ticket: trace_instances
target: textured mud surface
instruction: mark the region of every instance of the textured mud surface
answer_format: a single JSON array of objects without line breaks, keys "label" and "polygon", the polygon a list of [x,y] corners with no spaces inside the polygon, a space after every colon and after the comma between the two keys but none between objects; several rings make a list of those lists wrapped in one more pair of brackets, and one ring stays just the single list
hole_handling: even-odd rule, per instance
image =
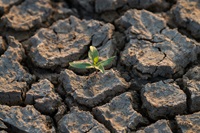
[{"label": "textured mud surface", "polygon": [[[200,127],[200,55],[200,5],[199,0],[108,0],[103,1],[101,0],[0,0],[0,120],[0,133],[7,133],[110,133],[152,133],[156,132],[165,133],[200,133]],[[96,47],[99,51],[100,59],[105,59],[112,56],[116,56],[115,60],[106,69],[104,74],[90,70],[81,70],[70,67],[68,62],[81,60],[82,62],[88,61],[88,50],[91,45]]]}]

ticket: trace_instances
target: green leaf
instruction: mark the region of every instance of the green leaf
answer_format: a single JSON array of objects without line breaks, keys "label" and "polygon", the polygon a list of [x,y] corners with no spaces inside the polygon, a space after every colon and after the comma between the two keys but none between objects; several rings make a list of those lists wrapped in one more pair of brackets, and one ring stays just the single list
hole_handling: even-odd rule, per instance
[{"label": "green leaf", "polygon": [[85,69],[90,68],[94,68],[94,66],[92,64],[83,62],[70,62],[69,65],[75,68]]},{"label": "green leaf", "polygon": [[105,71],[104,67],[100,64],[101,65],[95,66],[95,70],[96,69],[100,70],[100,72],[105,73]]},{"label": "green leaf", "polygon": [[98,63],[97,66],[101,64],[103,67],[104,67],[110,64],[111,62],[112,64],[112,62],[115,57],[116,56],[114,56],[110,58],[105,60]]},{"label": "green leaf", "polygon": [[93,46],[90,46],[90,51],[88,52],[88,56],[91,61],[92,59],[92,62],[95,66],[99,60],[99,57],[97,49]]}]

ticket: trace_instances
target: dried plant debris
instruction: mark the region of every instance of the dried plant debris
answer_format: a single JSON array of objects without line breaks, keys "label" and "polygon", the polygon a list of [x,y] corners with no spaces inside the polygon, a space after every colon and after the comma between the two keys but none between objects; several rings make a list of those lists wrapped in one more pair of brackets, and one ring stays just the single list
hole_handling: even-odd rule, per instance
[{"label": "dried plant debris", "polygon": [[115,21],[116,25],[122,30],[125,29],[126,31],[125,33],[128,40],[124,50],[121,54],[121,63],[129,68],[133,71],[139,72],[145,79],[160,76],[167,78],[170,78],[174,76],[178,76],[182,75],[185,67],[191,62],[195,61],[199,52],[200,54],[200,44],[193,40],[186,37],[181,34],[175,29],[169,29],[166,25],[166,23],[164,19],[150,12],[143,10],[129,10],[121,17]]},{"label": "dried plant debris", "polygon": [[178,114],[182,114],[186,113],[187,108],[186,97],[185,93],[181,90],[179,86],[172,82],[173,83],[166,81],[162,81],[154,83],[149,83],[142,88],[141,95],[141,99],[143,104],[142,107],[145,108],[150,118],[154,120],[157,120],[161,118],[167,118],[172,117]]},{"label": "dried plant debris", "polygon": [[100,46],[106,44],[112,36],[112,31],[114,30],[114,26],[111,24],[105,24],[101,22],[94,20],[81,20],[71,15],[68,19],[60,20],[55,23],[49,28],[43,28],[41,29],[30,39],[31,47],[29,55],[35,65],[42,68],[49,68],[53,67],[60,66],[64,67],[68,65],[69,62],[77,60],[85,54],[87,53],[90,44],[92,43],[93,46]]},{"label": "dried plant debris", "polygon": [[174,17],[175,22],[177,23],[179,27],[182,27],[186,29],[191,32],[191,33],[195,38],[200,39],[200,14],[200,5],[199,0],[177,0],[177,2],[175,6],[171,9]]},{"label": "dried plant debris", "polygon": [[0,105],[0,117],[1,121],[10,125],[10,129],[15,129],[15,132],[23,132],[36,133],[34,132],[41,133],[56,133],[55,128],[54,128],[52,119],[49,116],[41,115],[33,106],[29,105],[25,107],[15,106],[10,107],[5,105]]},{"label": "dried plant debris", "polygon": [[81,111],[76,108],[74,108],[74,109],[64,116],[62,118],[58,123],[58,132],[61,133],[81,133],[85,132],[90,133],[110,133],[103,125],[96,121],[90,113],[91,112]]},{"label": "dried plant debris", "polygon": [[108,97],[116,95],[117,93],[124,92],[127,88],[128,90],[129,85],[124,79],[120,77],[118,72],[113,70],[114,69],[108,70],[103,74],[101,73],[96,74],[94,73],[87,77],[88,76],[79,76],[75,74],[75,73],[71,71],[66,69],[66,70],[61,72],[61,75],[59,79],[63,86],[66,92],[67,93],[71,95],[79,103],[85,105],[89,107],[93,107],[99,104],[104,101]]}]

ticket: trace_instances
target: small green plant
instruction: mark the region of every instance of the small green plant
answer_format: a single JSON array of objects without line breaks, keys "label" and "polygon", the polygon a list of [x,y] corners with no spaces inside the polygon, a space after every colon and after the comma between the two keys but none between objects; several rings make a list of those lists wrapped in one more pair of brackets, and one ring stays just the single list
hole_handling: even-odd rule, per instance
[{"label": "small green plant", "polygon": [[88,55],[90,62],[80,62],[76,61],[74,62],[70,62],[69,65],[75,68],[84,69],[94,68],[94,69],[98,70],[103,73],[105,72],[105,71],[104,67],[110,64],[111,62],[112,64],[112,62],[115,57],[116,56],[114,56],[103,61],[99,61],[99,54],[97,50],[94,46],[90,46],[90,51],[89,49]]}]

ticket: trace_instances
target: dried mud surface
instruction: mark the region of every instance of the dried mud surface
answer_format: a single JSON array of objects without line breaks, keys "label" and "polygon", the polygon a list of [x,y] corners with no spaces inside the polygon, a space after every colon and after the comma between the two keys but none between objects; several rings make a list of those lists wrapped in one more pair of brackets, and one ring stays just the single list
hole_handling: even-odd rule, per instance
[{"label": "dried mud surface", "polygon": [[[0,0],[0,133],[7,133],[125,133],[200,133],[200,34],[200,5],[199,0],[108,0],[103,1],[101,0]],[[98,49],[101,60],[114,56],[116,56],[115,60],[107,67],[104,74],[90,70],[81,70],[70,67],[69,62],[81,60],[83,62],[88,61],[88,51],[90,46],[94,46]]]}]

